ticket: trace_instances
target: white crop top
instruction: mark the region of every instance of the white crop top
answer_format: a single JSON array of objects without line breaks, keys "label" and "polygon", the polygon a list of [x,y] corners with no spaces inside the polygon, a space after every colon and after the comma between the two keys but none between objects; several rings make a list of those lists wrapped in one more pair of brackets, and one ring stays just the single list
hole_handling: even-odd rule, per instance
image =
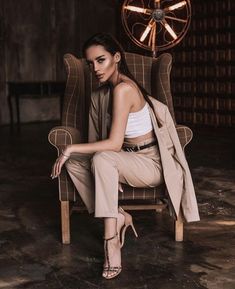
[{"label": "white crop top", "polygon": [[132,138],[140,136],[145,134],[151,131],[153,128],[152,124],[148,107],[146,102],[145,106],[140,110],[136,112],[130,113],[129,114],[126,129],[125,134],[125,138]]}]

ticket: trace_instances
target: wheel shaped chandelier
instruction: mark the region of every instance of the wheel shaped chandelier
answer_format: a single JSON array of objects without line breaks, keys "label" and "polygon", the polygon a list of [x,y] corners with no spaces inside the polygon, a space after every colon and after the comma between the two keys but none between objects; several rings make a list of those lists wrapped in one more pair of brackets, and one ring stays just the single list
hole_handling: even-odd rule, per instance
[{"label": "wheel shaped chandelier", "polygon": [[158,51],[162,51],[171,48],[180,42],[184,37],[188,30],[191,19],[191,7],[190,0],[124,0],[122,7],[122,12],[121,17],[124,28],[127,34],[135,44],[142,48],[152,51],[154,57]]}]

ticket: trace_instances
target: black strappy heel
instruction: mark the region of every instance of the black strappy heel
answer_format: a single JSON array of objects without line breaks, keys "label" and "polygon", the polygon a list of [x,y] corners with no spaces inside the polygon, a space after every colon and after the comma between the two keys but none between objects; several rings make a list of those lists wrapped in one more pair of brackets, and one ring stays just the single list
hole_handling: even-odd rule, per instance
[{"label": "black strappy heel", "polygon": [[[114,238],[118,237],[118,233],[116,233],[113,237],[106,239],[104,237],[105,244],[104,249],[105,247],[105,253],[107,260],[108,266],[105,266],[103,269],[103,274],[102,276],[107,279],[111,279],[115,277],[121,273],[122,267],[123,266],[110,266],[110,263],[108,249],[108,243],[109,241],[114,239]],[[109,277],[109,273],[111,273],[111,274]]]}]

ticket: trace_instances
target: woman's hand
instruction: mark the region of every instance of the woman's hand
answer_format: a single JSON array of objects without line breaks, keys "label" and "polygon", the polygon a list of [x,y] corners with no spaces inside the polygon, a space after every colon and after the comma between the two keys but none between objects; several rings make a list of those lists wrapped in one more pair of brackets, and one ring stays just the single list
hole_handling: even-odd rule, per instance
[{"label": "woman's hand", "polygon": [[64,150],[66,151],[62,151],[62,152],[58,158],[56,160],[53,166],[51,174],[51,178],[53,179],[59,176],[61,172],[62,167],[67,160],[68,160],[70,156],[70,152],[69,154],[68,150]]}]

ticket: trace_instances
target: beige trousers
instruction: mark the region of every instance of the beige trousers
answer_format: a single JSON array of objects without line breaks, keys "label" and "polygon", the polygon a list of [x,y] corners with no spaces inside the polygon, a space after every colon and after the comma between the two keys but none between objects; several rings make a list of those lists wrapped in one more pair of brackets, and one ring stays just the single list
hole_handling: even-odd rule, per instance
[{"label": "beige trousers", "polygon": [[[118,199],[119,183],[123,183],[135,187],[153,187],[157,186],[163,182],[163,175],[158,146],[154,144],[154,146],[135,152],[128,152],[121,150],[120,152],[108,151],[98,152],[92,155],[88,154],[72,154],[71,158],[66,163],[66,168],[76,188],[90,213],[94,212],[96,217],[117,217],[118,211]],[[139,145],[143,145],[153,141],[153,139],[148,139],[137,144]]]}]

